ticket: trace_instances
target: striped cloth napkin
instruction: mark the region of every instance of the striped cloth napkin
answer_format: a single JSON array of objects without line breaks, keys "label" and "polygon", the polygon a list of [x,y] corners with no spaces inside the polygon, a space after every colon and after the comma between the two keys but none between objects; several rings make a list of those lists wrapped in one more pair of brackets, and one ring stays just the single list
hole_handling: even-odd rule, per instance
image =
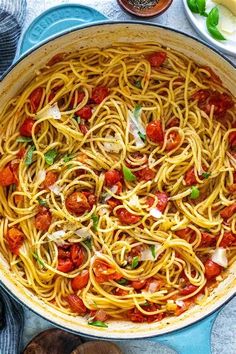
[{"label": "striped cloth napkin", "polygon": [[0,0],[0,77],[6,69],[11,65],[14,58],[17,46],[18,41],[21,33],[21,30],[25,16],[26,8],[26,0]]},{"label": "striped cloth napkin", "polygon": [[[26,8],[26,0],[0,0],[0,77],[8,67],[12,64],[16,51],[18,42],[21,32],[21,30],[25,16]],[[23,310],[21,306],[12,299],[10,297],[6,292],[0,289],[0,354],[17,354],[20,352],[21,340],[24,322],[23,315]]]}]

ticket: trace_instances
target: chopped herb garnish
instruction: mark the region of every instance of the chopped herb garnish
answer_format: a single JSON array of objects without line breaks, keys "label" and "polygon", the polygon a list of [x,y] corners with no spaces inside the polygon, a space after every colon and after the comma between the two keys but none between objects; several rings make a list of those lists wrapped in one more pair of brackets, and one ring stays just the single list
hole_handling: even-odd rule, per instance
[{"label": "chopped herb garnish", "polygon": [[118,280],[117,279],[117,283],[121,285],[127,285],[128,284],[128,280],[124,278],[122,278]]},{"label": "chopped herb garnish", "polygon": [[20,136],[15,140],[18,142],[31,142],[32,140],[32,138],[28,137]]},{"label": "chopped herb garnish", "polygon": [[130,182],[135,180],[136,178],[136,177],[131,171],[128,167],[124,166],[123,167],[123,173],[125,180]]},{"label": "chopped herb garnish", "polygon": [[73,119],[75,119],[78,124],[82,121],[81,120],[80,116],[75,115],[74,114]]},{"label": "chopped herb garnish", "polygon": [[155,259],[156,255],[156,250],[155,245],[151,245],[150,247],[153,258]]},{"label": "chopped herb garnish", "polygon": [[199,189],[195,186],[193,186],[191,187],[191,191],[190,198],[193,199],[197,199],[199,197],[200,193]]},{"label": "chopped herb garnish", "polygon": [[74,156],[75,155],[70,154],[66,154],[63,158],[63,161],[66,163],[72,160]]},{"label": "chopped herb garnish", "polygon": [[141,80],[137,80],[136,82],[135,80],[135,87],[141,89],[142,87],[142,85]]},{"label": "chopped herb garnish", "polygon": [[208,179],[211,174],[212,173],[207,172],[203,172],[205,173],[202,173],[202,176],[206,179]]},{"label": "chopped herb garnish", "polygon": [[88,238],[82,242],[90,249],[91,251],[92,249],[92,240],[89,238]]},{"label": "chopped herb garnish", "polygon": [[46,200],[44,200],[40,198],[36,199],[38,200],[39,205],[43,206],[47,206],[47,204]]},{"label": "chopped herb garnish", "polygon": [[131,265],[131,268],[134,269],[138,266],[139,262],[139,260],[138,256],[134,256],[136,257],[133,257]]},{"label": "chopped herb garnish", "polygon": [[34,259],[35,258],[39,265],[42,265],[40,266],[45,267],[45,265],[41,258],[40,258],[36,252],[34,252],[33,255]]},{"label": "chopped herb garnish", "polygon": [[54,149],[48,151],[44,154],[45,160],[45,162],[49,165],[53,165],[55,159],[57,155],[57,151]]},{"label": "chopped herb garnish", "polygon": [[97,215],[93,214],[91,217],[93,222],[93,227],[96,232],[97,230],[99,219],[99,217]]},{"label": "chopped herb garnish", "polygon": [[138,119],[142,108],[143,107],[139,104],[137,104],[134,109],[134,110],[133,114],[136,119]]},{"label": "chopped herb garnish", "polygon": [[104,328],[108,328],[108,325],[105,323],[101,321],[92,321],[87,323],[90,325]]},{"label": "chopped herb garnish", "polygon": [[145,142],[146,140],[146,134],[142,134],[141,132],[138,132],[139,137]]},{"label": "chopped herb garnish", "polygon": [[66,169],[70,169],[73,168],[73,164],[68,164],[66,167]]},{"label": "chopped herb garnish", "polygon": [[30,146],[26,154],[25,160],[25,164],[28,166],[32,164],[33,158],[33,153],[35,150],[35,146],[33,145],[31,146]]}]

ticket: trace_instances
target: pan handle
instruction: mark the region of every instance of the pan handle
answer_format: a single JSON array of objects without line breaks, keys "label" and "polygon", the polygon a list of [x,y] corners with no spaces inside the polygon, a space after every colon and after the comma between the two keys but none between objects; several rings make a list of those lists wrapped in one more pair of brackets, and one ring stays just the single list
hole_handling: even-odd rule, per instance
[{"label": "pan handle", "polygon": [[49,38],[64,32],[83,25],[100,21],[103,21],[107,19],[104,15],[93,8],[77,4],[63,4],[50,8],[37,17],[30,25],[25,32],[23,36],[19,51],[19,56],[22,56],[24,53],[40,44],[45,41]]},{"label": "pan handle", "polygon": [[213,325],[220,311],[220,309],[209,316],[202,320],[192,325],[185,328],[166,335],[162,335],[149,339],[174,349],[179,354],[211,354],[211,334]]}]

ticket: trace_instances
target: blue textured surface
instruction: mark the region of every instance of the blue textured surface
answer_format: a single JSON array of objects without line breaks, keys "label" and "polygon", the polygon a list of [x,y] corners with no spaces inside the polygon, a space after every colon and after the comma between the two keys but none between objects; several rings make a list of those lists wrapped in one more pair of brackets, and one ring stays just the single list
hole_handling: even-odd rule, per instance
[{"label": "blue textured surface", "polygon": [[[20,55],[37,45],[41,42],[49,38],[65,31],[87,23],[92,23],[106,19],[107,19],[103,14],[89,7],[75,4],[64,4],[51,8],[43,13],[33,21],[25,33],[20,48]],[[177,351],[180,354],[211,354],[211,333],[214,322],[219,313],[219,310],[206,318],[184,329],[168,334],[149,339],[170,347]]]},{"label": "blue textured surface", "polygon": [[21,45],[20,50],[20,55],[33,47],[37,45],[41,42],[55,35],[63,32],[66,30],[74,28],[87,23],[90,23],[107,19],[104,15],[92,8],[86,6],[74,4],[66,4],[53,7],[48,10],[44,12],[33,21],[24,34]]}]

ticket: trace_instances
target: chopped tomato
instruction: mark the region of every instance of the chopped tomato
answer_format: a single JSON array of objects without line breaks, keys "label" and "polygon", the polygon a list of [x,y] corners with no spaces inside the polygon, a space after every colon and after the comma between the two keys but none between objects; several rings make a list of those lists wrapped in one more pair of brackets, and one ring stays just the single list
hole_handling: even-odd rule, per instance
[{"label": "chopped tomato", "polygon": [[153,142],[158,144],[162,144],[164,140],[164,134],[162,126],[160,121],[158,120],[154,121],[153,121],[147,124],[146,129],[146,133],[148,138]]},{"label": "chopped tomato", "polygon": [[57,173],[50,171],[49,170],[46,174],[45,180],[42,182],[41,187],[44,189],[46,189],[51,186],[55,184],[58,178],[58,177]]},{"label": "chopped tomato", "polygon": [[74,192],[66,198],[65,204],[68,211],[76,215],[76,216],[80,216],[86,212],[87,211],[91,209],[91,207],[86,196],[83,193],[79,192]]},{"label": "chopped tomato", "polygon": [[225,232],[221,241],[219,245],[221,247],[225,247],[223,248],[230,247],[232,245],[236,245],[236,234],[234,234],[231,232]]},{"label": "chopped tomato", "polygon": [[115,268],[114,268],[106,262],[102,260],[98,259],[96,259],[93,265],[93,270],[95,274],[96,281],[99,283],[102,283],[111,280],[118,280],[122,278],[122,275],[116,272]]},{"label": "chopped tomato", "polygon": [[119,288],[115,288],[113,292],[114,295],[119,296],[125,296],[129,294],[130,293],[126,290]]},{"label": "chopped tomato", "polygon": [[194,172],[194,168],[190,168],[185,174],[185,175],[184,179],[187,186],[191,186],[196,184],[197,182],[197,180]]},{"label": "chopped tomato", "polygon": [[147,59],[152,67],[159,68],[165,61],[167,57],[167,54],[164,52],[158,51],[160,52],[155,52],[151,54],[147,57]]},{"label": "chopped tomato", "polygon": [[236,203],[233,204],[224,208],[220,213],[221,217],[224,219],[228,219],[234,215],[236,211]]},{"label": "chopped tomato", "polygon": [[121,181],[122,181],[122,175],[120,171],[114,170],[109,170],[105,172],[105,182],[106,186],[111,187],[115,185],[117,183]]},{"label": "chopped tomato", "polygon": [[49,62],[45,65],[50,66],[51,66],[63,60],[65,55],[65,53],[59,53],[55,55],[48,61]]},{"label": "chopped tomato", "polygon": [[159,279],[156,279],[152,277],[151,277],[146,280],[145,291],[148,292],[153,293],[159,291],[163,285],[163,280]]},{"label": "chopped tomato", "polygon": [[187,228],[175,231],[175,234],[179,237],[184,239],[189,236],[193,233],[194,233],[194,230],[190,229],[192,228],[187,227]]},{"label": "chopped tomato", "polygon": [[87,311],[87,309],[83,302],[81,298],[80,299],[77,295],[71,294],[73,295],[68,295],[67,298],[68,303],[72,311],[80,315],[84,315]]},{"label": "chopped tomato", "polygon": [[234,106],[234,103],[231,96],[226,93],[220,93],[216,91],[211,95],[211,96],[209,99],[209,104],[210,106],[214,105],[214,115],[221,117],[225,115],[226,111]]},{"label": "chopped tomato", "polygon": [[216,238],[211,234],[206,232],[202,232],[201,235],[201,241],[200,246],[203,247],[208,247],[213,246],[216,242]]},{"label": "chopped tomato", "polygon": [[1,170],[0,171],[0,185],[4,187],[9,186],[13,184],[19,183],[15,172],[11,164],[9,164]]},{"label": "chopped tomato", "polygon": [[194,299],[192,298],[188,299],[183,301],[183,305],[182,306],[178,306],[178,307],[175,312],[175,315],[178,316],[182,314],[183,312],[187,311],[194,302]]},{"label": "chopped tomato", "polygon": [[10,250],[13,254],[18,255],[19,255],[19,250],[22,245],[24,241],[24,234],[22,231],[15,227],[11,227],[13,228],[8,229],[6,236],[6,240],[8,244]]},{"label": "chopped tomato", "polygon": [[[35,124],[35,120],[34,120],[31,118],[26,118],[21,126],[19,130],[21,135],[27,137],[32,137],[32,133],[33,125]],[[35,129],[35,134],[37,134],[38,133],[40,128],[38,124]]]},{"label": "chopped tomato", "polygon": [[215,73],[209,66],[203,66],[202,69],[207,70],[210,75],[210,80],[215,83],[218,84],[222,85],[222,82],[219,76],[216,74]]},{"label": "chopped tomato", "polygon": [[92,110],[90,106],[87,105],[85,106],[79,110],[75,112],[76,115],[85,120],[89,120],[92,116]]},{"label": "chopped tomato", "polygon": [[236,132],[231,132],[229,135],[228,140],[229,138],[229,144],[231,148],[235,148],[236,146]]},{"label": "chopped tomato", "polygon": [[74,266],[72,262],[69,258],[60,258],[59,257],[58,262],[57,270],[62,272],[67,273],[73,270],[74,268]]},{"label": "chopped tomato", "polygon": [[[129,310],[127,314],[128,318],[133,322],[140,323],[149,322],[147,323],[156,322],[161,320],[164,318],[164,314],[162,313],[161,313],[154,315],[148,315],[144,314],[136,308],[132,308],[134,309]],[[148,304],[148,305],[144,307],[144,310],[148,312],[152,312],[157,310],[159,308],[158,305],[151,303]]]},{"label": "chopped tomato", "polygon": [[121,205],[121,204],[120,200],[116,199],[112,197],[113,198],[110,198],[107,202],[108,206],[109,205],[111,209],[112,210],[119,205]]},{"label": "chopped tomato", "polygon": [[172,118],[168,121],[166,128],[168,129],[174,127],[178,127],[180,123],[180,120],[176,117]]},{"label": "chopped tomato", "polygon": [[63,245],[65,246],[58,247],[58,258],[63,258],[61,259],[70,258],[70,245]]},{"label": "chopped tomato", "polygon": [[146,282],[148,281],[145,280],[136,280],[131,282],[131,286],[136,290],[138,290],[142,289],[146,286]]},{"label": "chopped tomato", "polygon": [[169,133],[167,139],[166,146],[165,150],[170,151],[174,149],[180,144],[181,138],[178,132],[177,131],[173,131]]},{"label": "chopped tomato", "polygon": [[78,275],[74,278],[71,281],[71,285],[73,290],[76,291],[83,289],[87,284],[89,279],[89,271],[87,270],[83,270],[80,275]]},{"label": "chopped tomato", "polygon": [[109,317],[107,313],[102,309],[100,309],[96,311],[95,312],[92,316],[94,321],[98,321],[105,322]]},{"label": "chopped tomato", "polygon": [[36,113],[39,107],[43,93],[43,88],[39,87],[38,87],[30,94],[29,98],[31,106],[31,109],[33,113]]},{"label": "chopped tomato", "polygon": [[[166,193],[164,192],[156,192],[155,194],[158,200],[157,204],[156,206],[159,211],[164,212],[165,209],[167,205],[168,201],[168,197]],[[147,203],[150,209],[156,200],[152,197],[148,197],[147,199]]]},{"label": "chopped tomato", "polygon": [[99,104],[109,95],[109,91],[107,87],[103,86],[99,86],[95,87],[92,91],[92,97],[91,97],[94,103]]},{"label": "chopped tomato", "polygon": [[188,295],[196,291],[198,288],[197,286],[190,284],[188,285],[187,285],[182,289],[180,290],[180,294],[183,295]]},{"label": "chopped tomato", "polygon": [[77,97],[76,99],[76,95],[75,91],[72,97],[70,103],[70,105],[73,109],[73,107],[78,105],[78,104],[82,102],[85,96],[85,93],[83,92],[78,92],[77,90]]},{"label": "chopped tomato", "polygon": [[35,225],[36,229],[42,231],[46,231],[48,230],[50,225],[51,225],[52,217],[51,212],[46,208],[44,207],[39,209],[39,213],[36,215],[35,220]]},{"label": "chopped tomato", "polygon": [[209,97],[211,93],[209,90],[202,89],[200,90],[199,90],[192,95],[191,98],[198,101],[198,103],[205,103],[206,101]]},{"label": "chopped tomato", "polygon": [[79,128],[82,134],[85,135],[87,134],[88,130],[87,126],[84,124],[79,124]]},{"label": "chopped tomato", "polygon": [[214,262],[210,259],[208,259],[205,263],[205,275],[208,280],[211,279],[215,278],[217,276],[221,273],[222,267],[216,263]]},{"label": "chopped tomato", "polygon": [[21,147],[17,153],[17,156],[19,159],[24,158],[24,157],[26,153],[26,149],[23,147]]},{"label": "chopped tomato", "polygon": [[71,259],[72,263],[73,261],[74,266],[79,267],[81,266],[84,260],[85,255],[84,254],[83,247],[79,244],[73,244],[70,249],[71,255],[70,253]]},{"label": "chopped tomato", "polygon": [[120,208],[122,209],[117,210],[117,215],[121,223],[126,225],[135,224],[141,220],[141,216],[137,215],[135,215],[131,213],[127,210],[124,208]]},{"label": "chopped tomato", "polygon": [[139,180],[145,181],[149,181],[154,179],[156,174],[155,171],[154,171],[147,167],[146,167],[142,169],[137,171],[136,173],[135,171],[135,174]]}]

